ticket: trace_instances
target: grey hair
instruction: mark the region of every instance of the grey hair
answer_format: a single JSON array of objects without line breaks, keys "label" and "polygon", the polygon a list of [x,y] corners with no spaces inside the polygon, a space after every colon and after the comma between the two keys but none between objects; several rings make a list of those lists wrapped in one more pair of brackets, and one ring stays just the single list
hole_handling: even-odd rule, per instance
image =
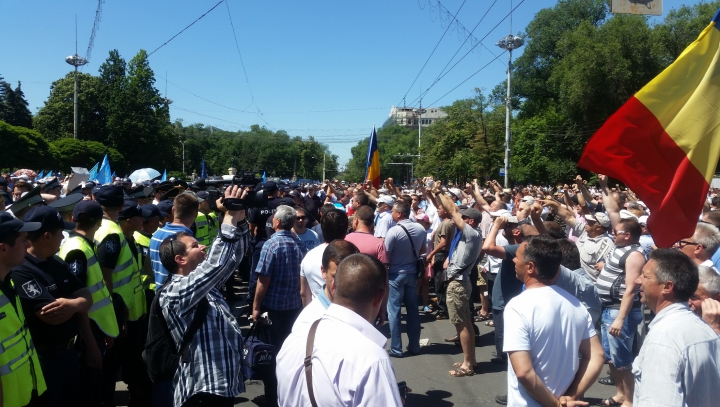
[{"label": "grey hair", "polygon": [[713,268],[706,266],[698,266],[699,274],[699,285],[702,285],[705,290],[710,297],[714,297],[720,294],[720,276]]},{"label": "grey hair", "polygon": [[275,219],[279,221],[282,229],[287,230],[291,230],[295,223],[297,218],[296,214],[296,210],[289,206],[285,205],[281,205],[277,207],[274,215]]},{"label": "grey hair", "polygon": [[703,246],[703,247],[711,257],[720,247],[720,230],[713,225],[705,223],[698,223],[693,237],[695,242]]}]

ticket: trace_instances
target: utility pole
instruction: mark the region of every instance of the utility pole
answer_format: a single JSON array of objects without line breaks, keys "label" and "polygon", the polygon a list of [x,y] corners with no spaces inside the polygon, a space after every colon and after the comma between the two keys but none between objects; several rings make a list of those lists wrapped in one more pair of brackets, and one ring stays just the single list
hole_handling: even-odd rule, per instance
[{"label": "utility pole", "polygon": [[182,167],[183,175],[185,175],[185,150],[184,145],[186,141],[180,141],[182,145]]},{"label": "utility pole", "polygon": [[503,49],[507,50],[509,55],[507,74],[506,114],[505,154],[504,169],[504,187],[509,189],[509,169],[511,149],[510,147],[511,137],[510,127],[511,113],[511,80],[512,58],[512,50],[521,47],[524,42],[523,38],[511,34],[502,38],[496,45]]},{"label": "utility pole", "polygon": [[421,144],[421,139],[422,119],[422,115],[423,111],[422,106],[422,99],[420,99],[419,109],[418,111],[419,115],[418,122],[419,126],[418,131],[418,155]]},{"label": "utility pole", "polygon": [[82,57],[77,54],[77,17],[76,19],[76,53],[72,55],[65,58],[66,63],[74,66],[74,132],[74,138],[77,139],[78,127],[78,102],[77,98],[78,90],[78,85],[77,76],[78,66],[82,66],[88,63],[86,59]]},{"label": "utility pole", "polygon": [[323,162],[323,173],[322,180],[324,183],[325,178],[326,166],[326,153],[324,153]]}]

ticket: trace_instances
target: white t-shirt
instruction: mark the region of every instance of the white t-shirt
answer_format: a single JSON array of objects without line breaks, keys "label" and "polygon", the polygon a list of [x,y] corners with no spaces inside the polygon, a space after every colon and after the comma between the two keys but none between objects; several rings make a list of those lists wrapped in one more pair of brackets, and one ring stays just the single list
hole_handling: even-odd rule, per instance
[{"label": "white t-shirt", "polygon": [[300,275],[306,278],[311,290],[313,299],[317,296],[317,292],[324,289],[323,288],[325,281],[322,277],[322,273],[321,269],[322,263],[322,257],[325,249],[328,245],[326,242],[308,252],[302,261]]},{"label": "white t-shirt", "polygon": [[[548,389],[557,397],[564,394],[572,382],[579,367],[579,350],[581,341],[596,335],[591,317],[581,302],[566,291],[556,286],[549,286],[526,290],[508,302],[504,312],[504,352],[521,351],[530,351],[535,372]],[[508,370],[508,405],[517,406],[541,406],[518,381],[517,377],[510,363]]]},{"label": "white t-shirt", "polygon": [[312,229],[306,228],[306,232],[302,234],[298,234],[299,239],[304,243],[307,251],[308,252],[315,248],[320,243],[317,235]]}]

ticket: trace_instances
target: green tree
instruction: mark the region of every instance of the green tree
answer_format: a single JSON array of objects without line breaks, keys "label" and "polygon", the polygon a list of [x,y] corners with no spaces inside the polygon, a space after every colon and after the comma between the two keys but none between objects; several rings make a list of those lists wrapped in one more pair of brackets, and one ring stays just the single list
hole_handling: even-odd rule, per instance
[{"label": "green tree", "polygon": [[4,81],[0,76],[0,120],[15,126],[19,126],[28,128],[32,128],[32,115],[30,111],[19,81],[17,86],[14,90],[9,83]]},{"label": "green tree", "polygon": [[0,121],[0,137],[5,155],[2,166],[10,169],[21,168],[38,168],[42,167],[47,168],[54,165],[53,155],[50,147],[46,140],[37,131],[19,126],[13,126],[3,121]]},{"label": "green tree", "polygon": [[101,143],[96,141],[74,139],[72,138],[64,138],[50,142],[50,147],[54,160],[55,166],[65,172],[69,172],[70,167],[83,167],[90,168],[96,163],[102,161],[105,154],[107,154],[113,170],[120,174],[124,174],[127,170],[127,165],[124,158],[116,149],[108,147]]}]

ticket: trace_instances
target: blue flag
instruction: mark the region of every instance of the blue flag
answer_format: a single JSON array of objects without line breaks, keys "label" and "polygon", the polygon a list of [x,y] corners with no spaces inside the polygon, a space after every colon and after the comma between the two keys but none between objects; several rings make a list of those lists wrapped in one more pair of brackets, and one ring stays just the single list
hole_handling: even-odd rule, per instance
[{"label": "blue flag", "polygon": [[112,182],[112,175],[111,177],[112,172],[110,166],[107,154],[106,154],[103,159],[102,163],[96,177],[100,184],[107,184]]},{"label": "blue flag", "polygon": [[96,179],[99,168],[99,163],[96,163],[93,168],[89,171],[89,176],[88,180],[94,180]]},{"label": "blue flag", "polygon": [[167,180],[167,173],[165,169],[164,171],[160,181],[162,182]]},{"label": "blue flag", "polygon": [[46,173],[46,177],[48,177],[48,178],[53,176],[53,172],[51,169],[47,175]]},{"label": "blue flag", "polygon": [[266,173],[264,172],[262,176],[262,181],[265,182],[266,182]]},{"label": "blue flag", "polygon": [[37,175],[37,179],[41,179],[44,178],[44,170],[43,170]]},{"label": "blue flag", "polygon": [[204,157],[202,159],[201,167],[201,171],[200,178],[204,178],[205,179],[207,178],[207,174],[205,162]]}]

